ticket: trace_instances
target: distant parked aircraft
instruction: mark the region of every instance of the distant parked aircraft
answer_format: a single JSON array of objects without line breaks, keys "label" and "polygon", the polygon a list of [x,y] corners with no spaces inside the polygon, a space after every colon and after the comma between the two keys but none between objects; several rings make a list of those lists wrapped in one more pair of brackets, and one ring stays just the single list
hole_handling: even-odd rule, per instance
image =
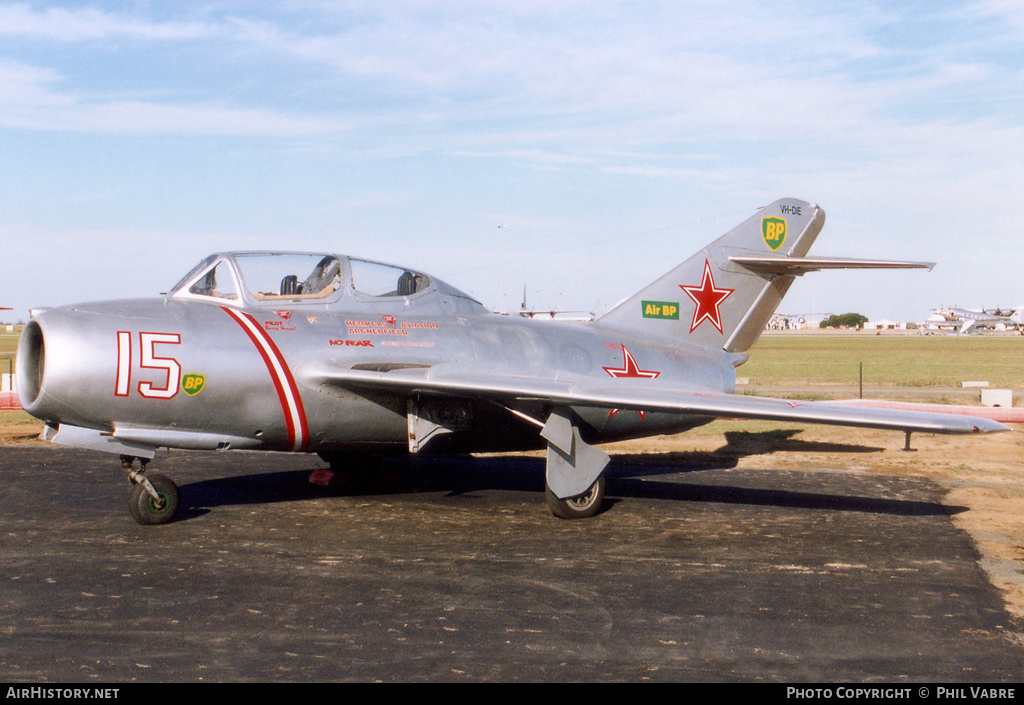
[{"label": "distant parked aircraft", "polygon": [[1008,312],[1001,309],[975,311],[958,308],[948,308],[936,309],[935,313],[946,322],[956,324],[957,331],[962,334],[983,328],[993,328],[999,325],[1010,327],[1018,326],[1024,323],[1024,306]]}]

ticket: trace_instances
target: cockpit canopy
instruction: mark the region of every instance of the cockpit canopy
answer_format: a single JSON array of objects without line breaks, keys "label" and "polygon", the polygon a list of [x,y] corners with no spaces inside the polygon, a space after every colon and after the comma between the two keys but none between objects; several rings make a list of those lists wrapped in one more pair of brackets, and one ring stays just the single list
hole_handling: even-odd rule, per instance
[{"label": "cockpit canopy", "polygon": [[258,305],[262,302],[313,303],[329,303],[347,296],[364,299],[415,297],[434,290],[471,300],[469,296],[422,273],[397,266],[331,254],[299,253],[240,252],[215,254],[208,257],[191,270],[172,290],[170,295],[177,298],[211,300],[230,305]]}]

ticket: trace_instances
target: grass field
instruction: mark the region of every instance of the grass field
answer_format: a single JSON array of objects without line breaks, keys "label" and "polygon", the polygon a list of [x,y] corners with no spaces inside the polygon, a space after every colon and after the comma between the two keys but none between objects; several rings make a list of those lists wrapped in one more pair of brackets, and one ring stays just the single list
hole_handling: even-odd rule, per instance
[{"label": "grass field", "polygon": [[862,362],[865,390],[872,386],[893,387],[960,387],[963,381],[987,381],[992,388],[1024,389],[1024,336],[935,336],[861,333],[840,335],[804,334],[763,336],[751,351],[751,359],[737,370],[739,376],[749,378],[751,385],[774,385],[787,386],[836,384],[858,386]]},{"label": "grass field", "polygon": [[14,361],[16,354],[18,339],[22,327],[18,325],[13,333],[0,332],[0,374],[5,374],[13,371]]}]

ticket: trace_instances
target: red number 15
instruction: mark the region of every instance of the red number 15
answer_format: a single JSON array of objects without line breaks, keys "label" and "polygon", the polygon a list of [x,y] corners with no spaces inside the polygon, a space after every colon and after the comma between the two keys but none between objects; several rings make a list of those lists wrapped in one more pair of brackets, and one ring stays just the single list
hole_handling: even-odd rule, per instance
[{"label": "red number 15", "polygon": [[[176,345],[181,343],[180,334],[139,332],[140,368],[162,370],[166,372],[166,384],[162,387],[155,386],[153,382],[143,381],[138,384],[138,392],[143,398],[162,399],[170,399],[177,394],[181,381],[181,366],[176,359],[168,357],[157,357],[155,349],[156,344]],[[117,374],[115,396],[125,397],[130,396],[132,367],[132,333],[120,330],[117,334]]]}]

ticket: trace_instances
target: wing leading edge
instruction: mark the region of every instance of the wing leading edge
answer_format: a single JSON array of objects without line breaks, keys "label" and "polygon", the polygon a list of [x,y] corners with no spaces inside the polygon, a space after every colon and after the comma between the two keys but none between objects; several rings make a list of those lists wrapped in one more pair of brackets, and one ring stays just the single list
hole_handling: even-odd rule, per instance
[{"label": "wing leading edge", "polygon": [[687,389],[653,388],[621,380],[614,385],[603,384],[586,377],[559,377],[545,378],[489,371],[455,370],[442,365],[427,369],[401,369],[384,372],[366,370],[321,368],[307,370],[303,376],[312,386],[328,385],[352,390],[412,394],[431,394],[505,402],[538,401],[563,406],[613,408],[703,416],[772,420],[862,427],[942,434],[990,433],[1011,430],[1006,426],[990,419],[953,414],[861,407],[825,402],[806,402]]}]

